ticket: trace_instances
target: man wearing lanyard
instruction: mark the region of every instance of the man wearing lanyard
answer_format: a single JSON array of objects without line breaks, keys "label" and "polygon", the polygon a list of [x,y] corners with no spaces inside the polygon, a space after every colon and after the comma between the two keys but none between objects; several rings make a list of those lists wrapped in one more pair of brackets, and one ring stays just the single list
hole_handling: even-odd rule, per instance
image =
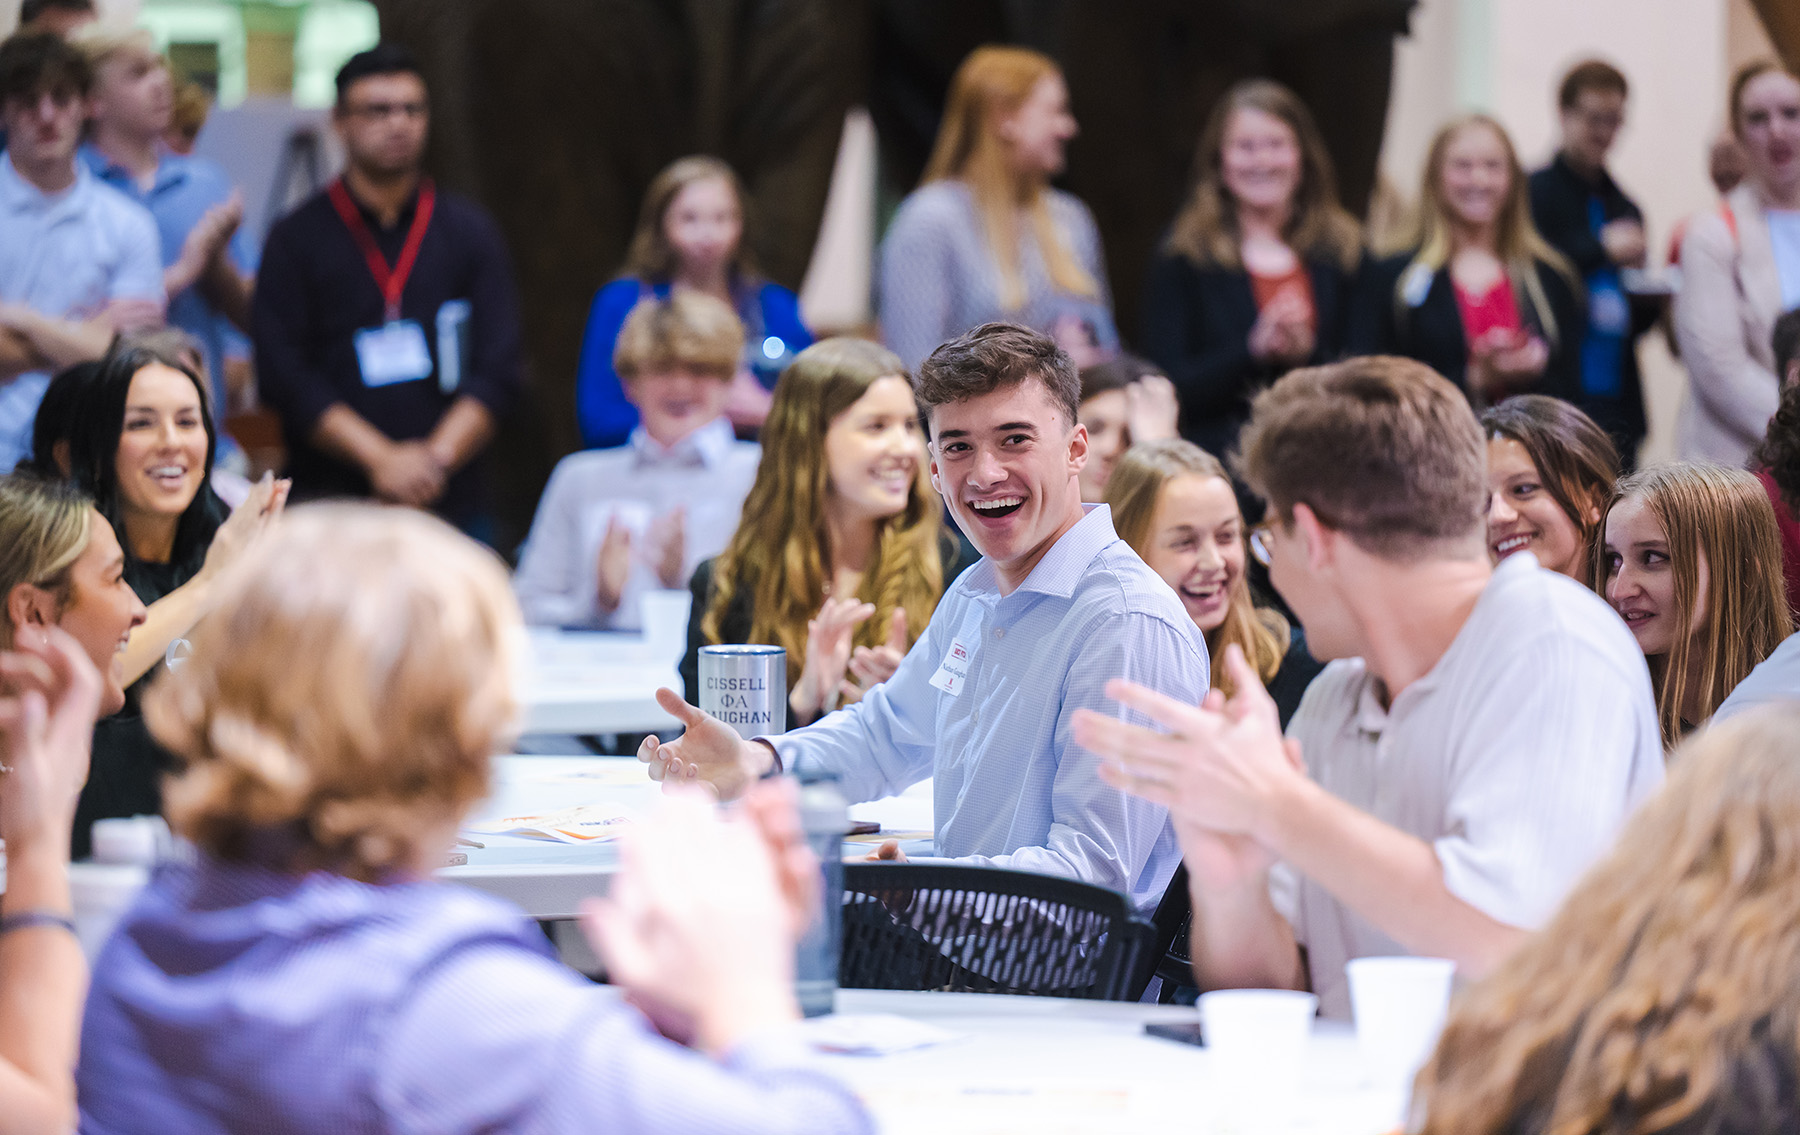
[{"label": "man wearing lanyard", "polygon": [[1624,274],[1646,266],[1646,244],[1641,210],[1620,188],[1606,169],[1606,159],[1623,123],[1628,88],[1624,74],[1600,59],[1577,63],[1566,75],[1559,89],[1561,147],[1550,165],[1530,175],[1529,193],[1534,222],[1548,242],[1570,259],[1585,281],[1589,309],[1588,330],[1581,347],[1581,393],[1576,403],[1612,436],[1628,469],[1633,466],[1647,427],[1634,341],[1654,324],[1660,309],[1656,299],[1628,294]]},{"label": "man wearing lanyard", "polygon": [[296,496],[368,496],[432,510],[475,536],[487,535],[486,488],[478,457],[520,387],[518,311],[509,265],[496,226],[477,205],[437,189],[421,170],[428,120],[425,83],[409,51],[385,43],[352,58],[338,74],[334,124],[348,156],[345,175],[275,225],[264,248],[251,321],[261,396],[282,420]]}]

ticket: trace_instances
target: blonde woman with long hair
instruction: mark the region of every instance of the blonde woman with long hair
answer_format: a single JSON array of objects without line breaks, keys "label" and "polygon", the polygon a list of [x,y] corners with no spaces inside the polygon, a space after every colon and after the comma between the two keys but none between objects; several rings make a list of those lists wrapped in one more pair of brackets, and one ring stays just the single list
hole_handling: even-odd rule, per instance
[{"label": "blonde woman with long hair", "polygon": [[582,345],[576,383],[577,420],[585,448],[623,445],[640,419],[637,409],[627,398],[612,359],[627,315],[645,298],[665,299],[675,290],[695,291],[731,305],[747,331],[742,364],[734,380],[726,414],[741,431],[759,427],[768,411],[769,392],[788,360],[812,342],[792,291],[761,276],[753,253],[745,191],[732,167],[719,158],[701,155],[681,158],[658,173],[644,193],[638,224],[619,276],[601,288],[593,301]]},{"label": "blonde woman with long hair", "polygon": [[1296,95],[1280,84],[1258,79],[1235,85],[1216,105],[1200,140],[1195,185],[1151,266],[1145,295],[1142,340],[1146,353],[1162,366],[1182,397],[1182,434],[1212,453],[1224,453],[1234,445],[1255,392],[1292,367],[1337,359],[1345,344],[1353,285],[1364,256],[1360,226],[1339,204],[1332,163],[1310,113]]},{"label": "blonde woman with long hair", "polygon": [[1704,725],[1733,689],[1793,631],[1782,575],[1780,545],[1772,507],[1759,481],[1749,472],[1707,465],[1672,463],[1647,469],[1622,480],[1606,514],[1593,585],[1624,618],[1649,661],[1665,745],[1672,746],[1690,731]]},{"label": "blonde woman with long hair", "polygon": [[[1209,658],[1220,659],[1229,645],[1238,645],[1277,705],[1283,728],[1297,709],[1309,683],[1324,667],[1308,653],[1302,633],[1274,608],[1256,606],[1246,577],[1247,551],[1253,551],[1229,474],[1215,457],[1186,440],[1174,439],[1134,444],[1111,473],[1106,493],[1116,532],[1174,590],[1207,643]],[[1213,667],[1212,684],[1229,698],[1235,692],[1226,667]]]},{"label": "blonde woman with long hair", "polygon": [[1461,387],[1479,407],[1519,392],[1537,392],[1573,399],[1580,394],[1579,354],[1586,327],[1581,285],[1570,263],[1537,232],[1531,217],[1527,179],[1505,128],[1488,115],[1469,113],[1441,127],[1428,151],[1414,226],[1405,251],[1376,264],[1365,277],[1352,318],[1351,354],[1400,354],[1426,363]]},{"label": "blonde woman with long hair", "polygon": [[1085,204],[1048,184],[1065,166],[1065,146],[1077,131],[1062,73],[1048,57],[1026,48],[990,46],[972,52],[954,75],[934,148],[918,189],[902,203],[883,242],[880,255],[879,312],[884,340],[913,369],[938,345],[986,322],[1002,320],[1028,326],[1056,338],[1080,367],[1095,362],[1118,346],[1097,227]]},{"label": "blonde woman with long hair", "polygon": [[1613,850],[1571,891],[1556,917],[1488,978],[1457,998],[1432,1060],[1418,1079],[1414,1105],[1424,1118],[1420,1135],[1751,1135],[1800,1129],[1800,831],[1800,761],[1794,760],[1794,738],[1800,735],[1800,706],[1758,710],[1706,730],[1675,753],[1668,782],[1627,825]]},{"label": "blonde woman with long hair", "polygon": [[926,450],[910,380],[897,355],[869,341],[834,337],[805,349],[779,380],[763,431],[761,462],[738,528],[723,554],[698,566],[690,585],[694,600],[682,676],[689,691],[698,690],[698,648],[717,643],[766,643],[788,651],[789,725],[805,725],[889,677],[927,624],[946,586],[972,559],[943,527],[941,505],[928,480]]}]

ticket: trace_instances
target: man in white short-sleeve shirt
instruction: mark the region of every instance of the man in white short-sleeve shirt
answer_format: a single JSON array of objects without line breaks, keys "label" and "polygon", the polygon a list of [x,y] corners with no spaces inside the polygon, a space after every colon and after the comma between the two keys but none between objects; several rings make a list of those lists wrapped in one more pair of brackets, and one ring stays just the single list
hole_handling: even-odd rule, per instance
[{"label": "man in white short-sleeve shirt", "polygon": [[1195,915],[1191,952],[1200,987],[1312,987],[1329,1017],[1351,1014],[1344,964],[1353,957],[1404,954],[1450,957],[1470,980],[1492,969],[1528,931],[1546,921],[1582,871],[1604,851],[1634,806],[1662,781],[1662,751],[1647,667],[1627,628],[1596,595],[1519,554],[1492,568],[1485,548],[1485,444],[1464,396],[1426,366],[1377,357],[1292,373],[1258,398],[1243,437],[1243,472],[1271,509],[1253,544],[1319,657],[1336,659],[1312,685],[1282,740],[1273,704],[1237,650],[1224,658],[1238,695],[1197,709],[1121,686],[1120,699],[1169,726],[1177,743],[1114,718],[1081,717],[1076,736],[1106,758],[1108,780],[1170,807],[1189,872]]}]

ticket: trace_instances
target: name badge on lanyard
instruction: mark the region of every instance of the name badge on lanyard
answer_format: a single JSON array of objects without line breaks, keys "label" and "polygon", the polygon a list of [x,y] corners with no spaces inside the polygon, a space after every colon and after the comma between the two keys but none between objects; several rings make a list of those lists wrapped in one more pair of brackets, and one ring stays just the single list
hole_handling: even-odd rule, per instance
[{"label": "name badge on lanyard", "polygon": [[377,387],[429,378],[434,371],[425,333],[417,321],[400,319],[402,297],[435,207],[435,187],[429,179],[421,180],[415,214],[397,262],[390,267],[340,178],[331,185],[328,196],[365,258],[371,274],[384,299],[384,323],[381,327],[359,330],[354,337],[360,375],[366,387]]}]

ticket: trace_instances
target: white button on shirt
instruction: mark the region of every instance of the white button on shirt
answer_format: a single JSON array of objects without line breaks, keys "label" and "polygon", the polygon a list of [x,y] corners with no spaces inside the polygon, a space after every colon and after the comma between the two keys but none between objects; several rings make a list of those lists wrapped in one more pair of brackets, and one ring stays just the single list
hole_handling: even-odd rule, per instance
[{"label": "white button on shirt", "polygon": [[[59,193],[46,194],[19,175],[8,154],[0,154],[0,302],[19,304],[54,319],[83,320],[99,314],[111,301],[124,298],[164,300],[159,234],[149,211],[98,180],[84,164],[77,161],[75,184]],[[28,372],[0,385],[0,473],[8,473],[28,452],[36,409],[51,376],[44,372]]]},{"label": "white button on shirt", "polygon": [[[660,446],[639,426],[625,446],[574,453],[559,462],[542,496],[513,584],[527,622],[538,625],[595,627],[631,631],[640,628],[639,600],[644,592],[663,586],[646,557],[644,534],[651,520],[680,505],[685,512],[684,583],[700,562],[723,551],[736,529],[761,456],[757,444],[737,441],[729,422],[720,417],[671,447]],[[597,559],[608,521],[615,518],[632,532],[635,556],[618,609],[607,616],[597,610]]]},{"label": "white button on shirt", "polygon": [[[1146,723],[1103,695],[1106,681],[1120,676],[1195,705],[1209,688],[1205,643],[1174,593],[1114,532],[1106,506],[1090,506],[1086,516],[1052,547],[1016,590],[1002,597],[992,564],[980,560],[947,591],[926,629],[893,677],[856,704],[772,741],[788,768],[833,772],[851,802],[878,799],[933,776],[937,853],[960,861],[1070,877],[1127,893],[1141,910],[1155,905],[1180,859],[1165,810],[1107,786],[1098,777],[1098,759],[1071,738],[1070,716],[1081,707]],[[967,677],[953,695],[932,682],[958,645]]]},{"label": "white button on shirt", "polygon": [[[1531,930],[1548,920],[1579,875],[1607,849],[1630,811],[1663,780],[1663,753],[1647,667],[1638,645],[1615,613],[1591,591],[1538,565],[1527,552],[1502,561],[1467,621],[1438,663],[1383,710],[1375,681],[1360,659],[1334,662],[1312,683],[1287,732],[1301,743],[1311,776],[1334,795],[1384,822],[1432,844],[1451,893],[1500,922]],[[1407,953],[1399,944],[1313,882],[1282,866],[1273,874],[1271,892],[1308,954],[1313,985],[1324,1015],[1346,1019],[1351,1014],[1344,964],[1352,958]]]}]

